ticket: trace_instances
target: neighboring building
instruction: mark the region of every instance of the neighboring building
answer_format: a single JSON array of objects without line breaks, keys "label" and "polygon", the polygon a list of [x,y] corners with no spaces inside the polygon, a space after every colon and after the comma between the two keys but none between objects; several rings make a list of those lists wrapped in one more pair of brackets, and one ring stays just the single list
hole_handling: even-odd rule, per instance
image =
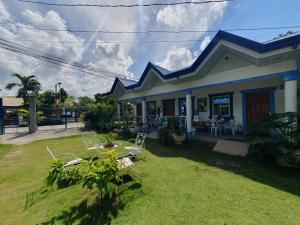
[{"label": "neighboring building", "polygon": [[149,62],[139,81],[135,82],[129,82],[116,78],[111,90],[107,95],[115,95],[119,102],[130,102],[137,105],[135,113],[143,118],[144,123],[149,114],[155,114],[156,107],[161,105],[163,116],[186,116],[187,132],[191,132],[193,115],[197,115],[200,121],[206,121],[217,115],[229,120],[234,119],[236,128],[242,126],[245,134],[249,125],[268,113],[297,112],[297,96],[299,88],[297,81],[299,77],[300,55],[300,34],[288,36],[265,43],[260,43],[223,31],[219,31],[206,48],[191,66],[175,71],[169,71]]},{"label": "neighboring building", "polygon": [[4,97],[0,97],[1,98],[3,99],[3,106],[7,108],[9,107],[13,108],[17,107],[22,106],[24,102],[23,103],[23,98],[19,98],[11,96],[2,96]]}]

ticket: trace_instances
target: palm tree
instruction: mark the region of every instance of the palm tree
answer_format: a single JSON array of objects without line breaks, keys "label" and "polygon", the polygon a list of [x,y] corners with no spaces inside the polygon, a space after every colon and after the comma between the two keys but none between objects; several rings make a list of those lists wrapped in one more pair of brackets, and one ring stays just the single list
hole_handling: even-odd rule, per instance
[{"label": "palm tree", "polygon": [[19,74],[15,73],[15,74],[11,75],[18,78],[20,82],[18,83],[11,83],[7,84],[6,88],[7,90],[11,90],[12,88],[17,87],[19,88],[17,93],[17,97],[22,97],[25,105],[28,104],[28,100],[29,96],[32,96],[37,95],[41,88],[41,84],[35,79],[35,75],[23,76]]}]

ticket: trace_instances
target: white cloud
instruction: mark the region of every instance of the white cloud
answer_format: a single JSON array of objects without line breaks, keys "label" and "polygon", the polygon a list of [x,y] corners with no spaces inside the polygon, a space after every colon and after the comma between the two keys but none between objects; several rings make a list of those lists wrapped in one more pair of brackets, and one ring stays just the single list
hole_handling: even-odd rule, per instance
[{"label": "white cloud", "polygon": [[4,6],[2,2],[0,2],[0,21],[4,21],[10,19],[10,15],[7,10],[5,6]]},{"label": "white cloud", "polygon": [[207,46],[210,42],[211,41],[211,37],[210,36],[206,36],[201,42],[199,48],[199,50],[197,50],[194,52],[194,56],[198,56]]},{"label": "white cloud", "polygon": [[178,48],[175,46],[173,46],[167,53],[167,55],[165,59],[161,62],[156,62],[156,64],[160,65],[160,66],[169,70],[174,70],[182,68],[192,64],[193,60],[194,60],[191,51],[188,49],[183,47],[179,48]]},{"label": "white cloud", "polygon": [[188,22],[187,14],[186,9],[185,7],[179,6],[171,7],[173,6],[168,6],[162,9],[157,13],[157,18],[156,16],[157,21],[167,25],[171,27],[177,27],[182,25]]},{"label": "white cloud", "polygon": [[223,16],[225,10],[227,5],[227,1],[222,3],[214,3],[202,5],[187,5],[167,6],[159,10],[156,16],[157,22],[170,27],[180,28],[185,27],[185,28],[190,27],[196,27],[204,30],[211,26],[214,23]]},{"label": "white cloud", "polygon": [[98,40],[96,46],[95,51],[94,49],[95,57],[98,59],[95,64],[98,67],[100,67],[107,70],[116,72],[117,73],[124,74],[131,77],[134,75],[129,72],[128,71],[129,67],[133,64],[133,61],[124,47],[119,43],[106,43],[102,40]]},{"label": "white cloud", "polygon": [[[123,34],[81,33],[42,31],[19,29],[0,25],[0,37],[62,58],[73,60],[80,63],[95,66],[115,72],[127,74],[127,76],[133,76],[132,71],[139,77],[147,61],[161,61],[160,65],[169,69],[177,69],[190,65],[194,59],[191,49],[195,47],[192,42],[156,44],[152,45],[135,43],[128,44],[114,43],[103,43],[107,41],[126,41],[130,42],[141,41],[183,39],[197,39],[204,34],[186,33],[181,35],[163,34],[159,35],[149,34],[145,35]],[[138,10],[126,9],[103,9],[90,7],[64,8],[55,8],[55,11],[46,6],[39,6],[28,4],[17,4],[13,2],[0,0],[0,23],[12,22],[24,27],[39,28],[95,30],[113,30],[117,31],[126,30],[135,31],[171,29],[208,29],[221,19],[227,5],[220,3],[200,6],[174,6],[151,8],[146,7]],[[17,72],[25,74],[31,73],[36,74],[42,83],[44,89],[53,88],[55,82],[61,81],[64,87],[74,95],[92,95],[98,92],[108,91],[114,79],[104,78],[94,78],[83,73],[46,63],[24,56],[7,55],[0,48],[0,85],[11,81],[10,73]],[[85,42],[104,41],[97,44],[92,43],[86,44],[79,43],[75,44],[68,44],[60,42],[61,40],[70,42],[87,41]],[[55,43],[15,41],[20,39],[53,41]],[[201,50],[201,46],[197,48],[197,52]]]},{"label": "white cloud", "polygon": [[207,46],[210,42],[211,41],[211,37],[210,36],[206,36],[203,40],[200,45],[200,51],[203,51]]},{"label": "white cloud", "polygon": [[183,68],[188,66],[192,64],[202,51],[204,50],[211,40],[211,36],[206,36],[200,44],[199,49],[200,50],[197,50],[192,54],[190,50],[187,48],[183,47],[177,48],[176,46],[172,46],[172,48],[168,51],[165,59],[161,62],[157,62],[155,63],[169,70],[174,70]]}]

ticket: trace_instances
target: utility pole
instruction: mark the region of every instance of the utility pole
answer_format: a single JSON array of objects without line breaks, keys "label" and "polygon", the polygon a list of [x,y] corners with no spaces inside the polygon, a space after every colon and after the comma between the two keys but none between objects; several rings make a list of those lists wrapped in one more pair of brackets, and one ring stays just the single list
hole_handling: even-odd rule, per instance
[{"label": "utility pole", "polygon": [[56,105],[58,105],[60,109],[61,107],[61,94],[60,89],[62,88],[60,88],[62,83],[60,82],[59,82],[55,84],[55,90],[56,96],[58,93],[59,97],[58,99],[59,103]]}]

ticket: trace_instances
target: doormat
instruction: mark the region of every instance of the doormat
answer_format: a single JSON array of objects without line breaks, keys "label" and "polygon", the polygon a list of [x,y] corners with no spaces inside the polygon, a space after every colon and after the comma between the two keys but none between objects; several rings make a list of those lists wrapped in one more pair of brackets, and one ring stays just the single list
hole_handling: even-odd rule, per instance
[{"label": "doormat", "polygon": [[219,139],[213,149],[213,151],[231,155],[240,156],[246,156],[248,153],[249,146],[247,143],[238,141],[220,140]]}]

